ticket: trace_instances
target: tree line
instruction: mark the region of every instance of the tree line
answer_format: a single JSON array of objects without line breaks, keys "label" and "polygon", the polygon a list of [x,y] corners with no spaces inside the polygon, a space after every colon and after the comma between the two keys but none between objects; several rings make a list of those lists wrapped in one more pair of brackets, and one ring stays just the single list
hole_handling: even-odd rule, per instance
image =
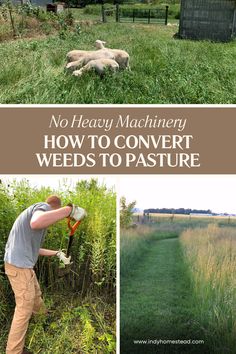
[{"label": "tree line", "polygon": [[144,212],[145,214],[150,213],[156,214],[154,213],[163,214],[183,214],[187,215],[192,214],[213,214],[213,212],[209,209],[206,210],[202,209],[193,209],[187,208],[189,209],[181,208],[176,208],[178,209],[172,208],[152,208],[148,209],[145,209]]}]

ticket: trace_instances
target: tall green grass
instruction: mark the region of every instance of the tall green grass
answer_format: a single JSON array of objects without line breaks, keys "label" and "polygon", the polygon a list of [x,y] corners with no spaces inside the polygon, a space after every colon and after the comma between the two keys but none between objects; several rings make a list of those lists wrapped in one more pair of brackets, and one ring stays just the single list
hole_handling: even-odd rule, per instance
[{"label": "tall green grass", "polygon": [[121,276],[127,276],[131,269],[134,264],[139,262],[139,261],[143,255],[148,249],[151,240],[153,236],[153,229],[148,226],[140,226],[136,229],[125,229],[121,231],[120,250],[121,257],[120,266],[120,272]]},{"label": "tall green grass", "polygon": [[132,272],[133,267],[142,262],[142,258],[145,257],[146,252],[148,252],[154,241],[165,239],[174,238],[178,236],[178,232],[176,227],[172,225],[165,227],[165,225],[149,224],[144,225],[137,225],[137,228],[123,229],[121,230],[120,251],[121,258],[120,263],[120,275],[125,277],[129,276]]},{"label": "tall green grass", "polygon": [[[182,104],[193,103],[197,104],[212,103],[236,103],[236,97],[235,89],[236,83],[236,49],[235,42],[223,44],[204,41],[196,41],[178,40],[173,37],[178,30],[178,26],[170,26],[106,23],[108,24],[81,25],[81,34],[68,34],[64,39],[56,36],[44,39],[24,40],[0,44],[0,58],[1,62],[0,77],[0,103],[37,103],[86,104],[94,103],[101,104],[108,103],[119,104],[132,103],[152,104],[159,103]],[[66,63],[66,53],[73,49],[93,50],[95,39],[101,39],[107,41],[107,46],[127,50],[130,56],[131,71],[121,71],[113,75],[109,75],[102,79],[93,73],[88,73],[79,79],[63,71]]]},{"label": "tall green grass", "polygon": [[[104,303],[100,298],[90,297],[82,298],[78,296],[71,297],[67,296],[61,296],[61,294],[51,293],[46,296],[46,302],[47,306],[50,311],[50,315],[46,317],[41,315],[31,321],[27,332],[26,345],[33,353],[53,354],[70,353],[82,353],[86,354],[95,353],[115,353],[115,313],[113,304]],[[5,346],[11,318],[11,315],[6,327],[2,325],[0,335],[0,354],[5,353]]]},{"label": "tall green grass", "polygon": [[210,225],[205,229],[188,230],[181,235],[181,241],[192,281],[194,295],[196,303],[196,317],[204,331],[209,342],[216,353],[233,353],[236,345],[236,309],[235,305],[236,301],[236,282],[235,278],[236,260],[236,237],[234,228],[221,228],[216,225]]}]

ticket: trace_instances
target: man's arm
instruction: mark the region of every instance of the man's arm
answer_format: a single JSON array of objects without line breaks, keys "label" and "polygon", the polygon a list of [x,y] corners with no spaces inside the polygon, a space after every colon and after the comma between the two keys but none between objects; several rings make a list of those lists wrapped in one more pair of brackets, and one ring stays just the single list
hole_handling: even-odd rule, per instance
[{"label": "man's arm", "polygon": [[46,249],[40,248],[39,253],[40,256],[56,256],[59,251],[57,250],[58,251]]},{"label": "man's arm", "polygon": [[44,256],[57,256],[59,258],[60,262],[62,262],[66,265],[70,265],[71,263],[71,256],[68,256],[68,258],[64,252],[64,251],[59,250],[59,251],[52,250],[40,248],[39,253],[39,255]]},{"label": "man's arm", "polygon": [[69,216],[71,212],[72,208],[73,207],[67,206],[54,210],[48,211],[43,211],[39,210],[34,213],[31,219],[30,225],[32,229],[44,229],[60,220],[61,220]]}]

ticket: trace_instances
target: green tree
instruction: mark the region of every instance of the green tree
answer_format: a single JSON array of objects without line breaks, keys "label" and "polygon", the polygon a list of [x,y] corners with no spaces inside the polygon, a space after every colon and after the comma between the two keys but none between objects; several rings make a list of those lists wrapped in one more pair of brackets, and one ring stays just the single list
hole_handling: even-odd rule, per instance
[{"label": "green tree", "polygon": [[132,203],[127,203],[125,197],[121,197],[120,203],[121,207],[120,212],[120,224],[121,228],[128,228],[131,224],[132,222],[133,210],[136,204],[136,201],[130,202]]}]

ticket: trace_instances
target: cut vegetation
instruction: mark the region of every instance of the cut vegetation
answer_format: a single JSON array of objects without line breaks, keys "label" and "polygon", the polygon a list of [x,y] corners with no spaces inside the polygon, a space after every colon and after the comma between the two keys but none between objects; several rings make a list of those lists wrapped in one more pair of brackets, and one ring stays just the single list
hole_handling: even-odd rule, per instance
[{"label": "cut vegetation", "polygon": [[136,229],[123,230],[121,238],[121,353],[189,353],[235,353],[235,283],[234,278],[236,262],[235,233],[236,222],[233,218],[227,228],[227,218],[225,223],[220,219],[212,219],[209,225],[209,219],[199,218],[188,219],[184,217],[175,219],[156,220],[145,226],[138,225]]}]

